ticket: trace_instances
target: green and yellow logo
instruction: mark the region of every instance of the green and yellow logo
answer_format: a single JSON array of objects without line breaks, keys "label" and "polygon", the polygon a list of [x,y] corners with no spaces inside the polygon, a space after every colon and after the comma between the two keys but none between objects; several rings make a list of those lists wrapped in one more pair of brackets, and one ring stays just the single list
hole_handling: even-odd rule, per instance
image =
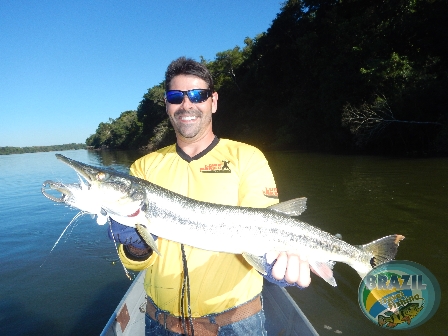
[{"label": "green and yellow logo", "polygon": [[408,261],[392,261],[372,269],[361,282],[358,293],[358,298],[361,309],[367,318],[382,328],[388,329],[399,330],[414,328],[428,321],[434,314],[439,307],[441,294],[440,287],[436,279],[430,271],[423,266],[417,263]]}]

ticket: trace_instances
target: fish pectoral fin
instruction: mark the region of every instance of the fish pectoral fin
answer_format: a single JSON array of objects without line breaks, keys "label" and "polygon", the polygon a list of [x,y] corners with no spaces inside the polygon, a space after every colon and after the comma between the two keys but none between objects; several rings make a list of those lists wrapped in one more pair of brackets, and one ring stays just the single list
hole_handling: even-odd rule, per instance
[{"label": "fish pectoral fin", "polygon": [[249,253],[243,252],[242,254],[246,261],[252,266],[260,273],[264,275],[266,275],[266,271],[264,265],[263,258]]},{"label": "fish pectoral fin", "polygon": [[328,283],[333,286],[337,286],[336,282],[333,276],[333,272],[332,269],[335,263],[332,261],[323,262],[310,260],[309,263],[310,266],[316,274],[322,278]]},{"label": "fish pectoral fin", "polygon": [[307,198],[303,197],[301,198],[297,198],[279,203],[268,207],[268,209],[272,210],[291,216],[298,216],[306,210],[306,204]]},{"label": "fish pectoral fin", "polygon": [[148,229],[145,225],[136,223],[138,224],[135,224],[136,228],[137,231],[149,247],[156,253],[160,256],[161,256],[161,254],[158,249],[157,246],[156,242],[153,237],[148,230]]}]

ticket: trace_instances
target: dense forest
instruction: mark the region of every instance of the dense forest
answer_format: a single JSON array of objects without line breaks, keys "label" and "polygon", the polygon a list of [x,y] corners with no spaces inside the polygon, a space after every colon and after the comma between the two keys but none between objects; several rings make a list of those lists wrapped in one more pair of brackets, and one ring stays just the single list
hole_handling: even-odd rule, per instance
[{"label": "dense forest", "polygon": [[69,143],[71,144],[56,145],[48,146],[41,146],[19,147],[9,147],[11,146],[4,147],[0,147],[0,155],[17,154],[29,153],[44,152],[55,151],[72,150],[85,149],[88,147],[84,144]]},{"label": "dense forest", "polygon": [[[353,152],[414,155],[448,153],[448,21],[448,0],[290,0],[285,2],[268,30],[253,38],[245,38],[243,47],[237,47],[218,53],[213,61],[202,60],[212,72],[219,95],[218,113],[214,115],[214,130],[218,137],[234,139],[255,145],[264,150],[296,149],[338,152]],[[174,135],[166,116],[164,106],[164,82],[147,90],[136,110],[123,112],[119,117],[100,124],[95,133],[86,140],[86,144],[98,148],[142,148],[153,150],[174,141]]]}]

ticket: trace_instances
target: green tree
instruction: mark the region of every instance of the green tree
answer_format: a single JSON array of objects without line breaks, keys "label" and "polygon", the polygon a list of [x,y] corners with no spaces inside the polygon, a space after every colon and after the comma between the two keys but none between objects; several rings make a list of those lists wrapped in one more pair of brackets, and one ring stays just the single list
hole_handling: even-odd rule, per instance
[{"label": "green tree", "polygon": [[134,148],[138,147],[138,138],[140,137],[142,129],[142,123],[138,121],[137,115],[137,111],[126,111],[121,113],[120,117],[113,121],[111,125],[111,138],[109,142],[109,146],[116,148]]},{"label": "green tree", "polygon": [[138,106],[137,111],[138,120],[142,123],[142,131],[139,140],[139,144],[142,146],[147,146],[150,140],[154,135],[154,129],[167,118],[164,99],[165,89],[165,83],[161,81],[161,83],[149,89]]},{"label": "green tree", "polygon": [[86,144],[95,148],[138,148],[140,135],[141,135],[142,125],[138,120],[136,111],[126,111],[121,113],[117,119],[110,118],[108,123],[100,123],[95,133],[86,139]]},{"label": "green tree", "polygon": [[96,148],[106,147],[109,146],[112,136],[111,132],[112,130],[112,125],[113,119],[109,118],[109,122],[104,123],[103,121],[99,124],[95,133],[87,138],[86,141],[86,145],[89,146]]}]

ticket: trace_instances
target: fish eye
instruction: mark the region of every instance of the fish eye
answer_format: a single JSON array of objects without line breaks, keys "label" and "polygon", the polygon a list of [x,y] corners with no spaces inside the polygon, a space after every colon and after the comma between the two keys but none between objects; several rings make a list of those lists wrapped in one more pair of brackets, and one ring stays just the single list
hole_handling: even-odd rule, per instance
[{"label": "fish eye", "polygon": [[96,176],[97,180],[101,181],[106,179],[107,177],[106,173],[102,172],[98,172]]}]

